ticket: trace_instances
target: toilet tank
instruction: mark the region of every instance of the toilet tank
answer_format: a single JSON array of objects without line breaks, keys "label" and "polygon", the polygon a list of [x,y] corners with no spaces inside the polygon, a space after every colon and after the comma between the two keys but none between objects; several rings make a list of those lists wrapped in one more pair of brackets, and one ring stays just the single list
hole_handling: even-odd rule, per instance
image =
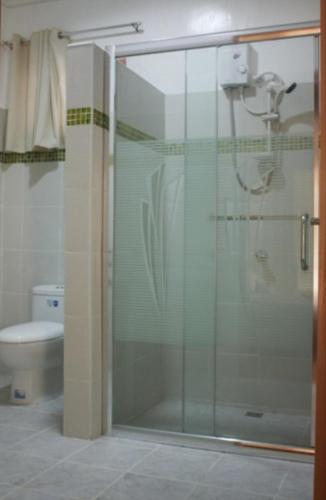
[{"label": "toilet tank", "polygon": [[32,290],[32,321],[46,321],[64,323],[64,285],[40,285],[38,286],[34,286]]}]

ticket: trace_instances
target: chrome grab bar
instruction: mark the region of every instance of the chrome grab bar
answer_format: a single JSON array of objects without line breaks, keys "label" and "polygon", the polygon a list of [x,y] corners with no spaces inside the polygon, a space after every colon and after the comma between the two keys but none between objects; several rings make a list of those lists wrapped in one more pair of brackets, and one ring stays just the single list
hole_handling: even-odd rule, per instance
[{"label": "chrome grab bar", "polygon": [[269,214],[256,214],[250,215],[240,214],[238,215],[210,215],[209,218],[210,221],[264,221],[262,220],[271,221],[286,221],[297,220],[301,217],[297,215]]},{"label": "chrome grab bar", "polygon": [[305,271],[309,269],[308,260],[308,236],[309,214],[304,214],[302,215],[301,216],[301,221],[300,242],[300,256],[301,268],[304,272]]},{"label": "chrome grab bar", "polygon": [[291,221],[300,220],[300,259],[301,269],[306,272],[309,268],[308,258],[309,246],[308,238],[309,234],[309,226],[319,226],[320,222],[319,217],[311,217],[306,213],[301,215],[285,214],[253,214],[247,215],[243,214],[235,215],[209,215],[209,221],[265,221]]}]

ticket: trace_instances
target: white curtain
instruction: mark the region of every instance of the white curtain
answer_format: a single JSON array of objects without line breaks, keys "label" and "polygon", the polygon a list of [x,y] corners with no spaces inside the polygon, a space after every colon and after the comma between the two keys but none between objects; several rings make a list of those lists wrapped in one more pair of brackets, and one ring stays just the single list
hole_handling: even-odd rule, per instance
[{"label": "white curtain", "polygon": [[5,147],[6,151],[19,152],[21,153],[41,149],[64,148],[64,143],[66,112],[66,101],[65,97],[66,81],[65,73],[66,63],[66,52],[67,40],[58,38],[58,30],[52,29],[34,33],[31,38],[30,44],[25,44],[19,35],[14,35],[9,82],[8,114]]}]

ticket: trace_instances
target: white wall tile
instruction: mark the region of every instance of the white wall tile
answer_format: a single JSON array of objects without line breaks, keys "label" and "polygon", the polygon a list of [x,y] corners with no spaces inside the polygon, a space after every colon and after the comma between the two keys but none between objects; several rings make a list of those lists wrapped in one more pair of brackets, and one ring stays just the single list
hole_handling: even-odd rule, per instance
[{"label": "white wall tile", "polygon": [[23,248],[26,250],[38,250],[59,251],[60,247],[60,233],[61,229],[59,223],[60,220],[58,207],[53,207],[45,206],[47,207],[25,206],[23,236]]},{"label": "white wall tile", "polygon": [[16,205],[24,205],[24,191],[26,171],[26,166],[21,164],[14,164],[10,165],[3,165],[2,168],[3,197],[3,204],[9,206]]},{"label": "white wall tile", "polygon": [[75,47],[67,51],[67,67],[73,67],[75,71],[67,71],[67,109],[71,108],[88,107],[92,106],[93,93],[92,92],[92,53],[93,49],[90,45],[88,46]]},{"label": "white wall tile", "polygon": [[27,174],[25,177],[25,205],[30,206],[60,206],[62,202],[61,170],[62,168],[58,162],[49,162],[47,163],[36,163],[30,164],[27,168]]}]

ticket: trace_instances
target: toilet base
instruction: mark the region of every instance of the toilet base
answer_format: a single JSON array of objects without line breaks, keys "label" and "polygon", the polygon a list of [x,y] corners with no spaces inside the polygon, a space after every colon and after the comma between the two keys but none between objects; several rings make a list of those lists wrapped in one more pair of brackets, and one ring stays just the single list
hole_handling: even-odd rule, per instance
[{"label": "toilet base", "polygon": [[62,392],[63,386],[63,365],[46,369],[34,370],[14,371],[12,374],[11,395],[10,400],[11,404],[20,405],[28,405],[45,398],[54,397]]}]

